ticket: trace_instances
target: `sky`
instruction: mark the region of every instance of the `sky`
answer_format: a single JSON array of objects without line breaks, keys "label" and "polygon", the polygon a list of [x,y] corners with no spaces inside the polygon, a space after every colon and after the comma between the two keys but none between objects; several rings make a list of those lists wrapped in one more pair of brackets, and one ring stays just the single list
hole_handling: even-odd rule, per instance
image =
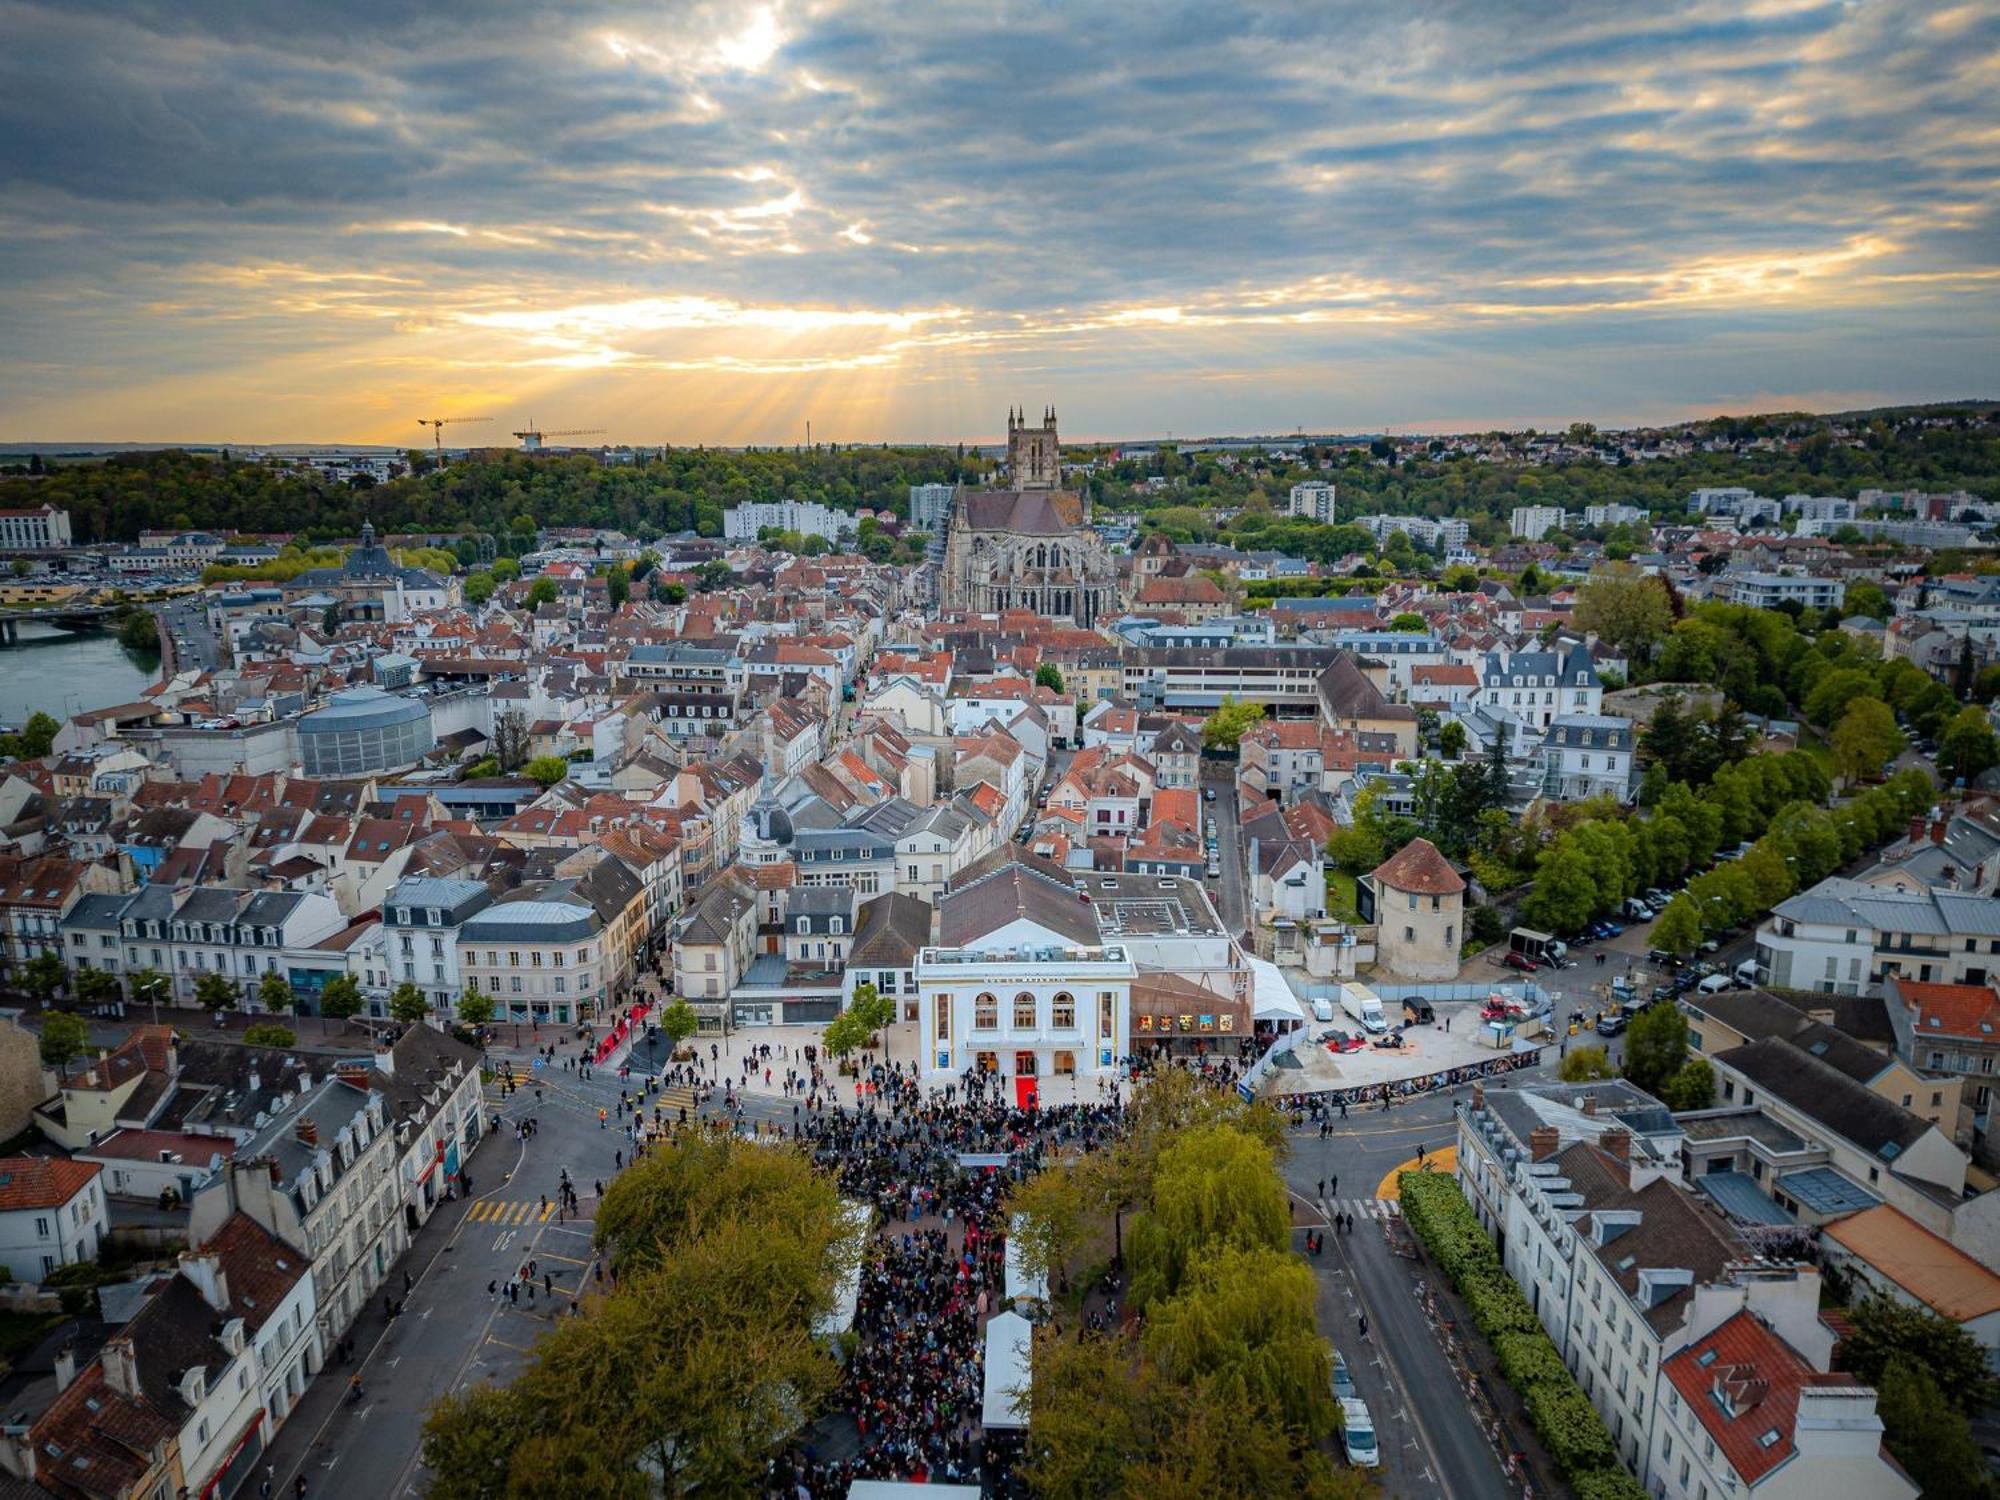
[{"label": "sky", "polygon": [[2000,395],[2000,6],[1758,0],[1095,3],[1091,0],[656,0],[652,3],[390,0],[0,0],[0,440],[425,443],[418,417],[464,418],[448,441],[503,444],[515,428],[604,429],[577,442],[758,443],[820,441],[993,441],[1010,406],[1058,408],[1064,438],[1630,424],[1734,413]]}]

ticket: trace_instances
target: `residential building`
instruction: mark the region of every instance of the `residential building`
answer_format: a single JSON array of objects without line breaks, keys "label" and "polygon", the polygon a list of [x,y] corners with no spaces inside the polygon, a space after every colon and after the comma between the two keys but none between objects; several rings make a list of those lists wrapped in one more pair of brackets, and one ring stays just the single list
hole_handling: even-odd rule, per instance
[{"label": "residential building", "polygon": [[1518,506],[1512,510],[1510,520],[1510,536],[1529,541],[1540,541],[1548,532],[1562,530],[1567,518],[1564,511],[1559,506]]},{"label": "residential building", "polygon": [[1644,509],[1622,504],[1613,503],[1584,507],[1583,514],[1583,525],[1590,528],[1609,528],[1624,525],[1646,525],[1650,520],[1650,512]]},{"label": "residential building", "polygon": [[1569,713],[1557,715],[1547,727],[1542,746],[1544,795],[1560,801],[1578,801],[1607,795],[1622,803],[1629,800],[1636,792],[1634,723],[1629,719],[1595,714]]},{"label": "residential building", "polygon": [[1360,525],[1369,531],[1378,544],[1385,544],[1390,536],[1399,532],[1409,537],[1412,543],[1433,550],[1453,551],[1467,547],[1470,541],[1470,523],[1462,520],[1406,515],[1372,515],[1356,518],[1352,524]]},{"label": "residential building", "polygon": [[521,888],[463,918],[457,937],[457,968],[467,985],[477,985],[493,999],[498,1019],[566,1027],[594,1012],[590,1008],[609,1001],[612,983],[604,920],[596,908],[565,882],[551,882]]},{"label": "residential building", "polygon": [[1838,497],[1793,494],[1785,497],[1781,503],[1785,514],[1798,517],[1802,522],[1831,523],[1834,527],[1855,520],[1858,514],[1857,501]]},{"label": "residential building", "polygon": [[942,536],[956,488],[953,484],[911,484],[908,491],[908,509],[910,529],[936,537]]},{"label": "residential building", "polygon": [[205,1290],[212,1285],[231,1316],[241,1320],[246,1340],[254,1351],[256,1379],[264,1415],[261,1447],[291,1414],[304,1390],[327,1362],[313,1301],[314,1283],[307,1260],[292,1247],[245,1213],[233,1214],[204,1244],[181,1260],[182,1269]]},{"label": "residential building", "polygon": [[0,510],[0,552],[57,550],[71,548],[74,544],[69,512],[54,506],[45,504],[36,508]]},{"label": "residential building", "polygon": [[0,1263],[14,1283],[37,1286],[61,1266],[95,1259],[108,1224],[101,1165],[58,1158],[21,1156],[0,1158]]},{"label": "residential building", "polygon": [[1873,991],[1891,976],[1927,984],[1982,985],[2000,973],[2000,903],[1987,897],[1941,889],[1910,891],[1834,877],[1780,903],[1756,931],[1757,982],[1773,989],[1816,989],[1851,995]]},{"label": "residential building", "polygon": [[1958,1324],[1985,1350],[1989,1364],[2000,1370],[2000,1272],[1954,1246],[1892,1206],[1879,1204],[1832,1220],[1820,1230],[1820,1248],[1828,1265],[1856,1279],[1862,1286],[1909,1307],[1920,1309]]},{"label": "residential building", "polygon": [[458,935],[465,921],[492,903],[492,893],[483,882],[459,878],[405,877],[394,887],[382,908],[386,958],[392,987],[406,983],[417,985],[434,1010],[451,1015],[464,986],[458,966]]},{"label": "residential building", "polygon": [[322,1349],[343,1336],[409,1242],[396,1163],[399,1153],[382,1094],[373,1089],[366,1066],[352,1066],[326,1079],[303,1074],[298,1095],[289,1095],[264,1126],[242,1143],[225,1171],[198,1190],[191,1208],[190,1237],[196,1244],[208,1241],[239,1210],[310,1259],[315,1319]]},{"label": "residential building", "polygon": [[1294,485],[1289,491],[1287,513],[1323,525],[1333,525],[1337,519],[1336,485],[1330,482],[1309,481]]},{"label": "residential building", "polygon": [[1546,732],[1558,716],[1580,715],[1594,718],[1601,713],[1603,690],[1587,647],[1575,643],[1564,654],[1555,651],[1491,652],[1483,659],[1479,704],[1497,713],[1503,711],[1533,731]]},{"label": "residential building", "polygon": [[713,883],[683,917],[674,945],[674,992],[693,1006],[704,1030],[727,1031],[728,998],[750,966],[756,925],[757,897],[733,876],[726,876]]},{"label": "residential building", "polygon": [[751,502],[723,511],[723,535],[727,541],[754,542],[765,528],[820,537],[837,544],[851,539],[858,534],[858,519],[853,513],[838,511],[815,502],[784,500],[775,502]]},{"label": "residential building", "polygon": [[1844,602],[1846,583],[1842,578],[1783,573],[1750,572],[1736,575],[1725,575],[1722,581],[1732,602],[1754,608],[1773,609],[1789,602],[1812,612],[1840,608]]},{"label": "residential building", "polygon": [[1922,1069],[1927,1082],[1948,1078],[1955,1108],[1951,1116],[1935,1121],[1951,1136],[1970,1147],[1976,1157],[1991,1164],[2000,1152],[2000,1139],[1996,1139],[1996,1090],[2000,1090],[2000,996],[1993,983],[1929,984],[1892,975],[1884,980],[1887,1013],[1895,1033],[1897,1057],[1911,1069]]},{"label": "residential building", "polygon": [[1195,788],[1200,780],[1202,740],[1198,731],[1182,720],[1175,720],[1154,736],[1145,758],[1153,765],[1156,790]]}]

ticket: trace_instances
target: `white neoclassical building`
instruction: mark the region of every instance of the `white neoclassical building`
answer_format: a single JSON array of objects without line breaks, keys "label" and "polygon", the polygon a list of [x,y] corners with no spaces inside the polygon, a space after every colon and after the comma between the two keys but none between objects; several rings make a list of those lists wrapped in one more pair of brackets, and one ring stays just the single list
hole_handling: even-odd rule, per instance
[{"label": "white neoclassical building", "polygon": [[975,862],[954,879],[940,907],[940,943],[920,950],[916,970],[924,1072],[939,1080],[976,1071],[1013,1079],[1016,1098],[1032,1095],[1038,1078],[1113,1075],[1129,1052],[1131,994],[1136,968],[1129,945],[1104,939],[1091,904],[1058,867],[1010,845]]}]

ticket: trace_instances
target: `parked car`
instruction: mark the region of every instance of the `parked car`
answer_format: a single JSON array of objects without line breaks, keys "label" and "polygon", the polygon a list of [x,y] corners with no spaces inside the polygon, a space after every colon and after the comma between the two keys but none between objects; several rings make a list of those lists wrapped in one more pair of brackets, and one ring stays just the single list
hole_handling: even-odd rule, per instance
[{"label": "parked car", "polygon": [[1436,1018],[1434,1009],[1429,1002],[1418,996],[1405,996],[1402,1001],[1406,1024],[1423,1025],[1435,1025]]},{"label": "parked car", "polygon": [[1358,1468],[1373,1468],[1379,1466],[1379,1454],[1373,1420],[1366,1403],[1358,1398],[1348,1398],[1341,1401],[1343,1447],[1349,1464]]},{"label": "parked car", "polygon": [[1725,973],[1715,973],[1703,978],[1697,986],[1697,992],[1703,995],[1712,995],[1722,993],[1737,987],[1735,976]]},{"label": "parked car", "polygon": [[1599,1017],[1596,1027],[1597,1034],[1601,1037],[1617,1037],[1629,1026],[1629,1019],[1622,1010],[1605,1014]]},{"label": "parked car", "polygon": [[1343,1401],[1356,1398],[1357,1392],[1343,1356],[1337,1348],[1331,1351],[1331,1365],[1332,1369],[1331,1384],[1332,1392],[1336,1400]]},{"label": "parked car", "polygon": [[1509,951],[1503,958],[1503,965],[1524,972],[1533,973],[1538,971],[1538,965],[1534,960],[1521,953]]},{"label": "parked car", "polygon": [[1204,796],[1205,800],[1211,803],[1217,801],[1217,793],[1213,787],[1204,788]]}]

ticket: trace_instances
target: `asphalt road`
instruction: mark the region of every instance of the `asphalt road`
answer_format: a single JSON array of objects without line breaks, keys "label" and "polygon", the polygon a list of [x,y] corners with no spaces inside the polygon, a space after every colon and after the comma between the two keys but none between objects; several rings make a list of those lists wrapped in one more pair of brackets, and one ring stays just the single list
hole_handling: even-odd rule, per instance
[{"label": "asphalt road", "polygon": [[1216,791],[1216,801],[1202,803],[1203,811],[1215,819],[1221,873],[1219,879],[1207,883],[1218,909],[1218,913],[1228,931],[1240,935],[1248,928],[1248,903],[1245,884],[1245,866],[1246,850],[1242,847],[1235,782],[1231,763],[1204,764],[1201,772],[1205,798],[1207,788]]},{"label": "asphalt road", "polygon": [[[1304,1226],[1317,1227],[1338,1211],[1354,1216],[1351,1234],[1327,1232],[1325,1253],[1305,1261],[1317,1274],[1319,1328],[1344,1355],[1357,1388],[1376,1423],[1383,1494],[1395,1497],[1442,1497],[1446,1500],[1503,1500],[1514,1494],[1486,1437],[1468,1415],[1452,1369],[1424,1316],[1418,1297],[1419,1266],[1394,1254],[1388,1237],[1398,1210],[1372,1196],[1384,1175],[1415,1156],[1419,1143],[1430,1151],[1456,1142],[1456,1122],[1451,1098],[1433,1095],[1393,1109],[1355,1112],[1322,1141],[1315,1126],[1295,1133],[1284,1173],[1294,1199],[1295,1241],[1303,1248]],[[1365,1314],[1370,1330],[1363,1340],[1358,1319]]]}]

